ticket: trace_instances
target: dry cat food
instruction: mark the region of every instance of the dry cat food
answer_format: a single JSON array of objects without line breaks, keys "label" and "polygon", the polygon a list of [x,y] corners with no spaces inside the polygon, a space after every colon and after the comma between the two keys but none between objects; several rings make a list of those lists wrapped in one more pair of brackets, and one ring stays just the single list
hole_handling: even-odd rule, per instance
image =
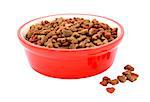
[{"label": "dry cat food", "polygon": [[116,90],[115,89],[114,87],[110,87],[106,88],[106,91],[110,93],[112,93]]},{"label": "dry cat food", "polygon": [[[110,79],[109,77],[105,76],[103,77],[101,82],[99,83],[103,86],[107,86],[108,84],[115,85],[119,83],[119,82],[124,83],[127,81],[125,80],[130,80],[128,81],[132,82],[136,81],[139,76],[138,74],[134,73],[133,74],[134,69],[131,65],[127,65],[123,68],[126,70],[122,73],[123,74],[116,77],[118,78],[114,79]],[[115,89],[114,87],[110,87],[106,88],[106,91],[110,93],[112,93],[116,90]]]},{"label": "dry cat food", "polygon": [[73,49],[88,48],[96,46],[99,46],[110,42],[117,38],[117,32],[118,28],[112,28],[107,24],[100,22],[97,20],[96,19],[90,20],[82,18],[75,18],[77,17],[71,18],[67,18],[67,19],[60,17],[62,18],[56,18],[56,19],[52,21],[48,21],[46,20],[31,26],[25,37],[25,39],[34,44],[50,48],[54,48]]}]

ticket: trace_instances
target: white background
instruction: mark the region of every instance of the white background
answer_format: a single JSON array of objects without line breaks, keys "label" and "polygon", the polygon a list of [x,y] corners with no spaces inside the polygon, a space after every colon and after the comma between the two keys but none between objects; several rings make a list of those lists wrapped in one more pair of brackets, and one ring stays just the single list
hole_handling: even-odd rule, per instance
[{"label": "white background", "polygon": [[[0,2],[0,102],[98,102],[117,101],[115,102],[124,101],[122,102],[131,101],[138,101],[149,100],[150,82],[150,30],[150,20],[149,11],[150,9],[148,0],[83,0],[6,0],[2,1],[2,0]],[[118,47],[118,52],[114,62],[110,69],[99,75],[93,77],[81,79],[73,80],[69,80],[50,78],[42,75],[32,70],[27,60],[23,47],[18,40],[16,33],[18,28],[23,24],[29,20],[42,16],[53,14],[57,14],[60,13],[87,13],[100,15],[109,17],[117,21],[122,24],[125,30],[125,35],[121,43]],[[105,88],[99,85],[99,82],[104,75],[108,75],[112,78],[114,78],[123,71],[123,65],[130,64],[136,67],[135,71],[141,76],[136,82],[132,83],[120,84],[116,86],[116,90],[114,94],[108,94],[105,90]]]}]

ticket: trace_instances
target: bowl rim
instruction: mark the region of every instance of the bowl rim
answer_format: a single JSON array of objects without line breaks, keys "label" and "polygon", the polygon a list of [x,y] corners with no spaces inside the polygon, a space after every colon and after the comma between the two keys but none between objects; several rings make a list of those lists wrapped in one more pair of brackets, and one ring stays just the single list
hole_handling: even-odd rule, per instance
[{"label": "bowl rim", "polygon": [[[30,45],[28,46],[44,50],[56,51],[67,52],[71,52],[82,51],[86,51],[100,49],[101,47],[101,49],[109,46],[112,45],[118,41],[119,41],[123,38],[124,34],[124,29],[122,25],[116,21],[110,18],[104,16],[94,15],[96,14],[91,14],[75,13],[64,13],[62,14],[56,14],[45,16],[39,17],[31,20],[25,23],[21,26],[20,27],[17,32],[17,35],[20,41],[25,44]],[[49,17],[54,16],[59,16],[63,15],[61,16],[66,15],[78,15],[89,16],[93,16],[103,18],[111,21],[115,23],[119,26],[121,31],[118,37],[112,41],[106,44],[100,45],[102,46],[97,46],[89,48],[75,49],[65,49],[49,48],[37,45],[34,44],[24,39],[21,34],[21,31],[23,27],[32,22],[40,19]]]}]

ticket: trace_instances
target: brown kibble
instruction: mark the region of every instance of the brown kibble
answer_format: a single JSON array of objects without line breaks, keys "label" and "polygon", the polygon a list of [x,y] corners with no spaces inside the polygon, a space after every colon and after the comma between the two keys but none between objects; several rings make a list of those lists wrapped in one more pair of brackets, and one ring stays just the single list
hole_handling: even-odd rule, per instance
[{"label": "brown kibble", "polygon": [[85,46],[88,47],[94,47],[95,46],[91,41],[90,43],[86,43]]},{"label": "brown kibble", "polygon": [[102,45],[104,43],[99,39],[92,42],[96,45]]},{"label": "brown kibble", "polygon": [[111,81],[111,79],[109,77],[105,76],[104,76],[102,80],[106,80],[109,84]]},{"label": "brown kibble", "polygon": [[45,21],[41,21],[41,23],[43,26],[49,23],[46,19]]},{"label": "brown kibble", "polygon": [[113,28],[112,31],[112,35],[117,35],[118,28]]},{"label": "brown kibble", "polygon": [[62,43],[63,46],[69,45],[69,43],[67,42]]},{"label": "brown kibble", "polygon": [[70,37],[71,36],[73,32],[70,30],[64,30],[66,29],[62,30],[63,35],[66,37]]},{"label": "brown kibble", "polygon": [[85,48],[86,44],[83,40],[82,42],[79,43],[79,47],[81,48]]},{"label": "brown kibble", "polygon": [[106,31],[104,33],[105,38],[109,39],[111,37],[111,33]]},{"label": "brown kibble", "polygon": [[108,25],[103,23],[100,24],[102,28],[106,30],[107,28],[108,30]]},{"label": "brown kibble", "polygon": [[89,31],[89,35],[91,35],[96,34],[98,30],[95,28],[91,28]]},{"label": "brown kibble", "polygon": [[45,35],[48,34],[51,30],[43,30],[38,33],[36,34],[40,34],[43,35],[41,34]]},{"label": "brown kibble", "polygon": [[69,48],[72,49],[76,49],[78,46],[78,44],[76,44],[72,43],[74,44],[70,44]]},{"label": "brown kibble", "polygon": [[112,36],[115,40],[117,37],[117,35],[112,35]]},{"label": "brown kibble", "polygon": [[134,69],[131,65],[127,65],[123,68],[126,70],[134,71]]},{"label": "brown kibble", "polygon": [[79,36],[78,41],[82,41],[86,39],[87,37],[84,35],[80,36],[80,38]]},{"label": "brown kibble", "polygon": [[29,40],[30,42],[34,42],[38,41],[37,35],[32,35],[30,39]]},{"label": "brown kibble", "polygon": [[99,83],[103,86],[107,86],[108,82],[105,80],[104,80]]},{"label": "brown kibble", "polygon": [[87,34],[88,33],[88,29],[84,29],[79,32],[81,34]]},{"label": "brown kibble", "polygon": [[124,83],[126,80],[127,79],[126,76],[122,75],[124,76],[117,76],[117,79],[122,83]]},{"label": "brown kibble", "polygon": [[132,82],[136,81],[139,76],[138,74],[132,73],[128,75],[126,75],[126,76],[129,81]]},{"label": "brown kibble", "polygon": [[115,90],[115,88],[113,87],[110,87],[106,88],[106,91],[109,93],[113,93]]},{"label": "brown kibble", "polygon": [[58,38],[57,41],[61,43],[65,43],[66,42],[66,38]]},{"label": "brown kibble", "polygon": [[104,75],[103,80],[109,81],[107,80],[111,80],[109,77],[105,76]]},{"label": "brown kibble", "polygon": [[50,38],[47,42],[47,44],[46,44],[48,48],[53,48],[53,44]]},{"label": "brown kibble", "polygon": [[108,40],[106,38],[103,42],[103,44],[107,44],[108,42]]},{"label": "brown kibble", "polygon": [[111,35],[110,38],[109,37],[108,42],[110,42],[114,40],[114,39]]},{"label": "brown kibble", "polygon": [[90,43],[90,39],[88,38],[87,38],[83,41],[86,43]]},{"label": "brown kibble", "polygon": [[[136,81],[139,76],[138,74],[131,72],[135,70],[134,69],[131,65],[128,65],[123,68],[126,70],[126,71],[122,73],[124,75],[118,76],[117,75],[117,79],[110,80],[112,79],[108,78],[110,77],[104,76],[101,82],[99,83],[103,86],[107,86],[110,82],[111,85],[115,85],[119,83],[119,82],[124,83],[127,81],[125,80],[130,80],[128,81],[132,82]],[[114,87],[110,87],[106,88],[106,91],[110,93],[112,93],[116,90],[115,89]]]},{"label": "brown kibble", "polygon": [[57,42],[55,43],[53,43],[53,45],[55,48],[59,48],[61,44],[62,43]]},{"label": "brown kibble", "polygon": [[72,37],[67,38],[69,42],[70,40],[70,42],[75,44],[78,43],[78,39],[76,39],[76,38],[72,36]]},{"label": "brown kibble", "polygon": [[120,82],[116,79],[114,79],[110,81],[110,84],[115,85],[119,83]]},{"label": "brown kibble", "polygon": [[[44,20],[39,23],[38,23],[31,25],[25,37],[26,40],[37,45],[50,48],[54,48],[69,49],[74,48],[72,49],[88,48],[96,46],[100,46],[102,45],[110,42],[117,38],[117,32],[118,28],[112,28],[107,24],[100,22],[96,19],[91,20],[77,17],[70,18],[66,18],[60,17],[61,18],[56,18],[56,19],[51,21],[45,20]],[[50,41],[52,42],[49,42]]]},{"label": "brown kibble", "polygon": [[93,40],[96,40],[100,38],[100,34],[94,34],[92,37]]},{"label": "brown kibble", "polygon": [[124,75],[128,75],[132,73],[130,72],[132,71],[128,70],[122,73]]},{"label": "brown kibble", "polygon": [[76,32],[75,32],[71,35],[76,38],[80,37],[80,34]]},{"label": "brown kibble", "polygon": [[98,24],[99,23],[97,19],[93,19],[92,21],[94,24]]},{"label": "brown kibble", "polygon": [[56,35],[55,31],[53,31],[49,32],[46,36],[48,37],[52,37],[52,36]]},{"label": "brown kibble", "polygon": [[38,40],[37,43],[37,45],[42,45],[42,44],[41,40]]}]

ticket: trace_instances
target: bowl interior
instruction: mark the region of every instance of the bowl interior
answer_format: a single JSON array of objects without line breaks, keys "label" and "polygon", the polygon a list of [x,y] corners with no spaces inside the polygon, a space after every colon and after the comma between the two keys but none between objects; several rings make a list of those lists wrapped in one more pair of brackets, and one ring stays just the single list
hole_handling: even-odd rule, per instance
[{"label": "bowl interior", "polygon": [[113,28],[116,27],[118,28],[118,37],[121,33],[121,29],[119,24],[118,26],[118,23],[108,18],[100,16],[95,15],[83,14],[59,14],[55,15],[52,15],[38,18],[30,21],[25,24],[22,28],[20,32],[21,34],[21,38],[22,36],[24,40],[25,38],[24,37],[28,31],[31,25],[38,23],[39,23],[44,20],[52,21],[53,20],[56,18],[62,17],[65,18],[67,18],[80,17],[91,20],[95,18],[96,19],[101,22],[108,24],[109,26]]}]

